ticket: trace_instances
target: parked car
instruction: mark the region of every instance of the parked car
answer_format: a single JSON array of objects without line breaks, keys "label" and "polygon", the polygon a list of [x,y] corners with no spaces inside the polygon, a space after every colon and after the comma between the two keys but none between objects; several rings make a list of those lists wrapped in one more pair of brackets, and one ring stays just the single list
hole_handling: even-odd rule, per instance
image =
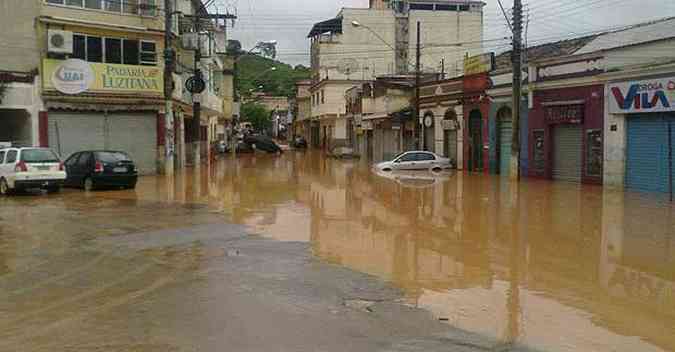
[{"label": "parked car", "polygon": [[404,170],[425,170],[440,171],[451,168],[452,164],[450,159],[442,157],[431,152],[425,151],[410,151],[401,153],[395,157],[391,161],[387,161],[376,164],[376,168],[383,171]]},{"label": "parked car", "polygon": [[222,140],[216,143],[216,149],[217,153],[222,154],[228,153],[230,149],[229,145],[224,141]]},{"label": "parked car", "polygon": [[249,145],[254,146],[254,149],[261,150],[270,153],[279,153],[283,152],[280,146],[276,144],[273,139],[262,135],[248,135],[244,138],[244,142]]},{"label": "parked car", "polygon": [[66,160],[65,165],[67,176],[65,186],[80,187],[88,191],[104,187],[119,187],[129,189],[135,188],[137,181],[138,174],[136,166],[129,156],[126,153],[118,151],[81,151],[73,154]]},{"label": "parked car", "polygon": [[304,138],[300,136],[296,136],[293,140],[292,142],[292,146],[297,149],[305,149],[308,147],[308,143],[307,142]]},{"label": "parked car", "polygon": [[244,141],[238,141],[237,145],[236,146],[236,153],[239,154],[249,153],[253,153],[254,151],[251,145],[248,144],[243,142]]},{"label": "parked car", "polygon": [[66,178],[66,174],[63,164],[55,153],[49,149],[28,147],[30,148],[8,148],[0,149],[0,195],[7,195],[17,191],[29,189],[44,189],[50,192],[59,192]]}]

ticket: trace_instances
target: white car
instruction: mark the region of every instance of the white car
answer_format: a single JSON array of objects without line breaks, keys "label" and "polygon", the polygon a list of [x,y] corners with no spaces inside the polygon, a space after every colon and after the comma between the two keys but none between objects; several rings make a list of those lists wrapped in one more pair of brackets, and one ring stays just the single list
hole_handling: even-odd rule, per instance
[{"label": "white car", "polygon": [[56,154],[48,148],[40,148],[30,147],[28,148],[8,148],[0,149],[0,195],[7,195],[17,191],[36,188],[45,189],[49,192],[59,192],[66,178],[64,165]]},{"label": "white car", "polygon": [[400,154],[393,158],[393,160],[379,163],[374,166],[381,171],[406,170],[423,170],[440,171],[451,168],[452,164],[450,159],[442,157],[431,152],[425,151],[408,151]]}]

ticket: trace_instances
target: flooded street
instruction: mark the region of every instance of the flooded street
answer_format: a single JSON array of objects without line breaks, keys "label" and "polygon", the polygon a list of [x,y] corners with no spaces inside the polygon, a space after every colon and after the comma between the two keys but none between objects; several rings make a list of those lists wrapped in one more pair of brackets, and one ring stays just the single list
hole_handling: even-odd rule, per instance
[{"label": "flooded street", "polygon": [[174,178],[142,177],[135,191],[104,191],[89,193],[68,188],[58,195],[22,195],[0,200],[0,351],[520,351],[675,351],[675,206],[655,196],[617,192],[597,187],[527,179],[515,186],[498,177],[457,173],[376,174],[361,162],[328,159],[317,153],[288,152],[281,157],[255,154],[221,161],[209,168],[183,171]]}]

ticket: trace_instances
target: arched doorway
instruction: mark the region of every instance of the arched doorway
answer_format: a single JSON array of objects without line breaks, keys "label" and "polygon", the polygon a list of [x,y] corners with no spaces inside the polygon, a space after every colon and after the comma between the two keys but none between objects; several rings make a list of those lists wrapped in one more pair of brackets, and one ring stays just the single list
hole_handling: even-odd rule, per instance
[{"label": "arched doorway", "polygon": [[502,107],[497,114],[497,147],[498,169],[499,174],[504,175],[509,175],[510,173],[511,150],[512,144],[512,110],[508,107]]},{"label": "arched doorway", "polygon": [[444,133],[444,155],[451,160],[454,166],[457,167],[457,137],[458,129],[459,125],[457,121],[457,116],[454,110],[451,108],[446,111],[444,115],[444,121],[443,125]]},{"label": "arched doorway", "polygon": [[469,127],[468,134],[469,156],[468,165],[469,171],[483,171],[483,151],[482,144],[483,146],[482,133],[482,115],[480,111],[474,108],[469,115]]},{"label": "arched doorway", "polygon": [[435,118],[433,112],[428,111],[424,114],[423,123],[424,139],[423,148],[424,150],[434,152],[435,150]]}]

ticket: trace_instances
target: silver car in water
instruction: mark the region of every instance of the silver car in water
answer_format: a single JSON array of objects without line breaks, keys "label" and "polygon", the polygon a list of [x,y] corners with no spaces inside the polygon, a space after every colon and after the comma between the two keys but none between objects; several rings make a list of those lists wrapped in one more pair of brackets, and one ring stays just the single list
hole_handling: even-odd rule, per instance
[{"label": "silver car in water", "polygon": [[375,165],[375,168],[382,171],[405,170],[422,170],[441,171],[445,169],[449,169],[453,167],[451,160],[440,156],[434,153],[426,151],[410,151],[399,154],[390,161],[381,162]]}]

